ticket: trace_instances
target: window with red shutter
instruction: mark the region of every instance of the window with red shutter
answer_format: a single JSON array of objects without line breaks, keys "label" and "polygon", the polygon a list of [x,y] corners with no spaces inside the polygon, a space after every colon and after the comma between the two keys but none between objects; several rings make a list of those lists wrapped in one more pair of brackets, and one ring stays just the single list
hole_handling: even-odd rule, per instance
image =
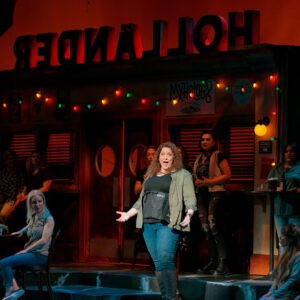
[{"label": "window with red shutter", "polygon": [[36,148],[36,137],[34,133],[15,133],[11,135],[10,145],[10,149],[11,149],[15,151],[17,155],[17,159],[20,161],[24,161],[25,162],[26,160]]},{"label": "window with red shutter", "polygon": [[60,132],[58,133],[50,133],[49,135],[46,155],[47,163],[48,167],[52,170],[54,179],[68,179],[70,180],[74,178],[74,172],[75,150],[75,132]]}]

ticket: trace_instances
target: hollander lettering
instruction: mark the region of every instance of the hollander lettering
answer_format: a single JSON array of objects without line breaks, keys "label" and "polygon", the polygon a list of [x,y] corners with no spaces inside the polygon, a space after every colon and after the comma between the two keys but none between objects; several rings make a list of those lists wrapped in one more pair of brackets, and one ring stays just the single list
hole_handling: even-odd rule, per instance
[{"label": "hollander lettering", "polygon": [[[47,33],[35,35],[19,36],[14,43],[14,51],[16,58],[15,69],[47,68],[55,66],[67,66],[79,64],[93,64],[111,61],[117,61],[141,59],[149,57],[161,57],[173,55],[183,55],[192,54],[195,46],[199,53],[218,51],[224,51],[231,47],[246,45],[259,44],[260,16],[259,11],[253,10],[248,10],[243,13],[234,12],[230,12],[228,16],[228,23],[222,16],[208,15],[201,17],[195,25],[192,18],[179,18],[178,43],[178,48],[174,49],[168,49],[168,22],[159,20],[153,21],[153,46],[152,50],[143,51],[142,41],[137,24],[122,24],[117,46],[115,49],[115,28],[105,26],[98,29],[92,28],[88,28],[84,30],[75,30],[65,31],[59,36],[55,33]],[[205,34],[202,34],[203,28],[208,26],[214,31],[213,39],[208,44]]]}]

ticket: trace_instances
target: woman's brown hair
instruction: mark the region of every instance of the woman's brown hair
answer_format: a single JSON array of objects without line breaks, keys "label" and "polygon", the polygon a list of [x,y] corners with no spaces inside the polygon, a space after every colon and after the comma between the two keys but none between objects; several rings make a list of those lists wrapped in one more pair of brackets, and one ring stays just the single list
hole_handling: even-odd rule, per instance
[{"label": "woman's brown hair", "polygon": [[285,242],[286,248],[279,260],[274,270],[273,274],[274,280],[273,285],[273,289],[276,290],[287,281],[290,275],[289,264],[293,260],[295,256],[300,250],[300,228],[296,226],[293,222],[288,225],[283,227],[281,233]]},{"label": "woman's brown hair", "polygon": [[183,167],[182,161],[179,153],[175,144],[169,141],[161,144],[158,148],[151,163],[148,168],[146,173],[146,177],[152,177],[154,176],[160,171],[161,167],[159,160],[159,157],[161,152],[164,147],[171,149],[172,152],[174,156],[172,167],[172,171],[178,171],[182,169]]}]

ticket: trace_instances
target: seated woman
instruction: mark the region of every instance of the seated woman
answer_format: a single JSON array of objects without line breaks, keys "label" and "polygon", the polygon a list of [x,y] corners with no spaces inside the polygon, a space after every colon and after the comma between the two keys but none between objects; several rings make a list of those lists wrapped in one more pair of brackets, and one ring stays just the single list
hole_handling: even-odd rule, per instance
[{"label": "seated woman", "polygon": [[0,270],[2,274],[3,281],[6,291],[4,300],[20,298],[24,294],[24,290],[20,289],[14,277],[12,269],[21,266],[37,266],[44,265],[47,261],[48,254],[54,227],[54,220],[46,206],[46,202],[44,194],[39,190],[32,190],[28,195],[26,202],[27,210],[27,226],[17,232],[10,234],[20,237],[26,232],[29,240],[25,245],[24,250],[20,251],[14,255],[5,258],[0,261]]},{"label": "seated woman", "polygon": [[285,247],[285,251],[280,258],[278,263],[273,273],[274,280],[273,281],[272,286],[268,293],[263,296],[260,300],[287,299],[292,300],[290,299],[300,300],[300,228],[295,225],[294,223],[290,223],[289,225],[282,228],[280,239],[281,244]]}]

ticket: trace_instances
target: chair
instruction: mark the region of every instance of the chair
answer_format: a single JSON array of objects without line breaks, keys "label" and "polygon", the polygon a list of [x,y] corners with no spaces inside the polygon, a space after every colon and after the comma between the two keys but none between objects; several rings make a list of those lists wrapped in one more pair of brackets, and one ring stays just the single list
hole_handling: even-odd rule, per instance
[{"label": "chair", "polygon": [[49,250],[49,253],[47,261],[45,265],[39,266],[28,267],[26,266],[17,268],[17,272],[21,272],[22,274],[22,286],[24,290],[26,289],[25,282],[25,278],[26,274],[34,274],[35,276],[39,275],[38,287],[39,285],[39,292],[42,298],[43,294],[43,287],[42,285],[43,277],[46,284],[48,292],[49,299],[53,300],[54,299],[51,285],[50,270],[50,263],[55,243],[61,231],[60,229],[55,229],[53,235],[51,243]]}]

